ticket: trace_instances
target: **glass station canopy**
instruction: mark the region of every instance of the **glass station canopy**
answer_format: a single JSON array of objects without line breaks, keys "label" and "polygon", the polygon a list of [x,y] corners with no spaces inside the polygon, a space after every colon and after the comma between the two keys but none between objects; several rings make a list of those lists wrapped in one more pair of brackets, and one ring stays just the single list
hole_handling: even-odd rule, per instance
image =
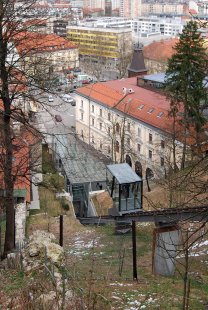
[{"label": "glass station canopy", "polygon": [[121,164],[115,164],[107,166],[106,174],[107,188],[111,197],[112,197],[114,206],[118,211],[120,213],[125,213],[137,211],[142,208],[142,196],[143,184],[142,180],[132,169],[126,162]]}]

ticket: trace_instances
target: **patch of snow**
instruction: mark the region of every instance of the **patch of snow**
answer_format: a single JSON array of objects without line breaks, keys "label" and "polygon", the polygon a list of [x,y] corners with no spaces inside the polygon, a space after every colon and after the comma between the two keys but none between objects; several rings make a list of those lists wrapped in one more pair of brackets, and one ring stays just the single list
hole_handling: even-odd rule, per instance
[{"label": "patch of snow", "polygon": [[198,243],[196,243],[196,244],[192,246],[192,249],[198,248],[203,246],[208,245],[208,240],[205,240],[205,241]]},{"label": "patch of snow", "polygon": [[116,283],[110,283],[110,286],[131,286],[134,285],[129,283],[123,284],[125,283],[114,282]]}]

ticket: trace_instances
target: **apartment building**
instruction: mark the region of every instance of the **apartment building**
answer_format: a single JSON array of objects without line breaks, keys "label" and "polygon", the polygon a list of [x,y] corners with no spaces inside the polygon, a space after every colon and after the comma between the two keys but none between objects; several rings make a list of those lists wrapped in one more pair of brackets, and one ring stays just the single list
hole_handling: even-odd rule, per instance
[{"label": "apartment building", "polygon": [[100,8],[104,10],[105,8],[105,0],[84,0],[83,3],[83,7],[86,8],[92,9],[96,8]]},{"label": "apartment building", "polygon": [[122,17],[133,18],[137,18],[137,17],[141,16],[141,0],[120,0],[120,14],[118,14]]},{"label": "apartment building", "polygon": [[[138,81],[141,77],[130,78],[99,83],[80,88],[76,92],[76,131],[79,137],[96,149],[113,159],[114,162],[127,162],[141,176],[146,174],[157,177],[165,173],[165,169],[169,170],[172,159],[172,138],[173,119],[171,119],[168,112],[170,107],[170,103],[162,93],[157,89],[145,87],[141,87]],[[177,159],[180,160],[184,138],[179,122],[177,127],[177,141],[175,145],[177,152]],[[196,141],[192,132],[186,141],[190,147],[194,147]],[[147,81],[148,85],[153,85],[154,78],[152,75]],[[160,79],[157,75],[156,84],[160,83]]]},{"label": "apartment building", "polygon": [[14,38],[13,43],[16,49],[16,53],[20,55],[24,55],[23,59],[24,63],[19,64],[26,69],[30,69],[30,67],[40,70],[42,64],[44,71],[47,70],[46,68],[52,72],[61,72],[66,69],[79,67],[79,57],[78,50],[77,46],[73,43],[69,41],[54,34],[45,34],[33,32],[23,32],[17,34]]},{"label": "apartment building", "polygon": [[184,22],[180,19],[182,18],[167,18],[147,17],[148,18],[143,17],[138,19],[133,20],[131,25],[133,33],[137,35],[139,37],[149,36],[157,33],[166,36],[177,36],[180,32],[181,34],[184,24]]},{"label": "apartment building", "polygon": [[126,55],[130,53],[132,46],[132,35],[131,30],[127,29],[117,30],[119,29],[112,29],[96,28],[84,27],[70,26],[68,29],[68,36],[69,40],[78,46],[80,55],[83,56],[104,57],[102,58],[116,60],[120,58],[120,53],[123,45],[125,44],[127,48],[125,48]]},{"label": "apartment building", "polygon": [[161,14],[167,13],[177,15],[182,15],[186,13],[188,8],[187,4],[179,3],[153,3],[143,2],[141,5],[141,13],[142,15]]},{"label": "apartment building", "polygon": [[165,150],[165,134],[168,130],[168,109],[169,105],[164,96],[155,93],[140,87],[136,86],[136,78],[131,78],[101,83],[99,83],[78,89],[76,93],[76,99],[77,103],[76,110],[76,130],[79,137],[106,155],[112,158],[114,162],[127,162],[141,175],[148,171],[153,177],[164,172],[165,158],[167,155],[167,150]]}]

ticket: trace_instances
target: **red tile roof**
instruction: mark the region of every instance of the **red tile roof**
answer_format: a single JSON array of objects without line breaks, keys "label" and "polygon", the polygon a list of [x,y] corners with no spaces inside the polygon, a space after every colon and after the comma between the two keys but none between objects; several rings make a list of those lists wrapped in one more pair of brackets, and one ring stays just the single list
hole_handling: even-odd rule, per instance
[{"label": "red tile roof", "polygon": [[173,48],[178,41],[178,39],[174,38],[173,39],[163,40],[162,40],[158,42],[154,42],[144,47],[143,50],[144,58],[151,59],[149,60],[162,61],[167,62],[168,58],[169,58],[173,55],[174,51],[174,49]]},{"label": "red tile roof", "polygon": [[[93,100],[110,108],[113,108],[125,113],[134,118],[170,134],[173,132],[173,119],[169,115],[170,104],[164,95],[158,93],[138,86],[136,84],[136,77],[126,79],[116,80],[88,85],[80,88],[76,90],[77,93],[84,96],[89,97]],[[186,143],[193,146],[196,142],[196,133],[192,126],[189,131],[189,136],[186,137]],[[184,137],[182,135],[182,128],[180,122],[180,117],[177,118],[176,131],[177,139],[182,142],[184,141]],[[126,90],[132,89],[134,93],[128,93],[125,95],[123,91],[124,87]],[[201,134],[201,141],[207,140],[206,136]]]},{"label": "red tile roof", "polygon": [[14,38],[14,43],[17,49],[20,54],[26,53],[34,53],[51,52],[59,50],[60,50],[74,49],[78,47],[73,43],[65,39],[54,34],[46,34],[34,32],[28,32],[24,31],[26,32],[21,32],[17,34]]},{"label": "red tile roof", "polygon": [[[116,106],[116,110],[117,109],[121,111],[128,110],[128,115],[162,130],[169,132],[171,132],[171,122],[168,113],[169,107],[169,103],[163,95],[148,90],[141,87],[136,86],[136,78],[130,78],[128,79],[116,80],[103,83],[99,83],[93,84],[77,89],[77,92],[107,106],[112,108]],[[129,89],[133,89],[134,93],[128,94],[124,97],[123,88]],[[149,109],[154,109],[152,113],[148,113]],[[163,112],[163,115],[159,118],[158,115]],[[122,101],[121,103],[117,104],[121,99]],[[143,108],[139,108],[143,106],[144,104]]]}]

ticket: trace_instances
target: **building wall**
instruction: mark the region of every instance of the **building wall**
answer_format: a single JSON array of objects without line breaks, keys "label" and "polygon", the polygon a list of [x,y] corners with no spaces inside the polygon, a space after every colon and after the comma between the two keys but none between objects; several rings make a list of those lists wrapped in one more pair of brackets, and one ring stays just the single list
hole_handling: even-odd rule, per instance
[{"label": "building wall", "polygon": [[169,13],[180,14],[184,14],[187,7],[187,6],[183,4],[173,3],[174,4],[166,3],[168,4],[162,3],[142,3],[141,6],[141,14],[143,15],[147,15],[157,13]]},{"label": "building wall", "polygon": [[167,68],[167,62],[161,61],[157,61],[146,58],[144,58],[145,64],[146,69],[147,67],[148,73],[148,74],[152,74],[156,73],[165,72]]},{"label": "building wall", "polygon": [[[125,115],[118,111],[109,108],[101,104],[95,102],[77,94],[76,97],[76,131],[80,139],[91,145],[106,155],[112,158],[112,145],[115,145],[115,141],[118,141],[120,146],[119,152],[116,152],[116,161],[120,163],[121,153],[121,138],[120,134],[113,134],[113,127],[116,128],[116,122],[122,127],[125,122],[125,133],[124,138],[125,142],[124,157],[122,161],[125,161],[126,154],[130,156],[132,161],[132,168],[135,169],[135,162],[137,161],[141,163],[143,170],[143,176],[147,168],[150,168],[153,172],[155,176],[161,175],[164,171],[163,162],[161,166],[161,161],[169,156],[169,151],[161,146],[162,145],[161,141],[164,141],[164,134],[159,130],[136,119],[130,118],[129,116]],[[150,135],[152,135],[152,142],[150,139]],[[107,119],[110,114],[110,121]],[[150,158],[150,153],[151,151],[152,158]],[[113,159],[115,162],[115,155]]]},{"label": "building wall", "polygon": [[[74,49],[62,50],[55,50],[52,52],[48,52],[36,53],[33,55],[28,55],[24,61],[24,62],[29,69],[32,62],[33,64],[37,63],[38,65],[38,60],[40,60],[39,65],[40,68],[41,64],[41,59],[43,62],[42,64],[44,69],[51,67],[54,72],[58,71],[60,72],[64,70],[65,69],[70,68],[79,67],[79,55],[78,50],[79,49],[75,48]],[[34,70],[34,66],[32,66],[33,68]]]},{"label": "building wall", "polygon": [[120,16],[123,17],[132,18],[136,18],[140,16],[141,16],[141,0],[120,0]]},{"label": "building wall", "polygon": [[173,19],[153,18],[142,18],[138,20],[133,20],[132,23],[131,27],[133,32],[139,36],[142,36],[142,34],[146,34],[151,33],[151,34],[155,33],[159,33],[166,36],[175,36],[182,32],[183,26],[180,19],[176,20],[177,19]]},{"label": "building wall", "polygon": [[132,36],[131,31],[116,31],[104,29],[87,28],[83,28],[71,27],[69,30],[69,40],[73,42],[79,46],[79,51],[81,55],[90,56],[110,58],[116,59],[119,58],[119,48],[123,40],[128,40],[129,51],[126,52],[129,53],[132,46]]}]

